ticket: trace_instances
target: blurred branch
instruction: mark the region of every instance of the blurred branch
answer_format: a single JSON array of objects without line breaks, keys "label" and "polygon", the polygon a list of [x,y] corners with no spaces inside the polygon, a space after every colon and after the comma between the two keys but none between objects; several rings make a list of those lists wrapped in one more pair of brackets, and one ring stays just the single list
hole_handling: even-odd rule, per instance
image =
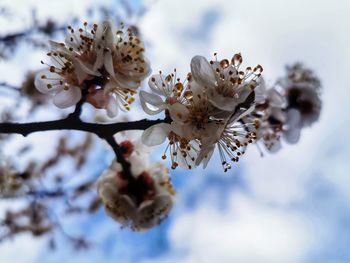
[{"label": "blurred branch", "polygon": [[48,197],[53,198],[58,198],[66,195],[65,191],[64,191],[61,189],[57,190],[51,191],[44,190],[41,190],[37,191],[33,190],[26,192],[26,195],[35,197],[36,198],[44,198]]},{"label": "blurred branch", "polygon": [[7,89],[16,91],[20,91],[20,88],[16,86],[10,84],[6,82],[0,82],[0,86]]},{"label": "blurred branch", "polygon": [[67,27],[60,26],[56,26],[53,21],[49,20],[43,25],[39,25],[36,27],[32,27],[32,28],[10,34],[5,34],[7,35],[0,36],[0,42],[11,43],[16,41],[21,38],[24,38],[28,36],[37,31],[50,35],[55,32],[65,30],[66,28]]}]

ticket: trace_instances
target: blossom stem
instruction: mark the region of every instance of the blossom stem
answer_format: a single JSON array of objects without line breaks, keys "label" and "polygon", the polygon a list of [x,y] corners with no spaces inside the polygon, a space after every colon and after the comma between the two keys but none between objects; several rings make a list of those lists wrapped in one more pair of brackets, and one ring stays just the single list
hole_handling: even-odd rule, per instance
[{"label": "blossom stem", "polygon": [[121,151],[120,147],[117,143],[113,136],[112,136],[105,138],[106,142],[111,146],[114,151],[116,155],[117,161],[122,165],[123,171],[123,175],[128,182],[130,186],[133,185],[134,187],[135,183],[135,179],[132,175],[131,170],[130,171],[131,166],[129,162],[125,160]]},{"label": "blossom stem", "polygon": [[79,102],[76,104],[74,112],[70,113],[67,118],[76,119],[74,120],[80,119],[80,116],[82,112],[82,107],[86,100],[88,92],[88,89],[86,88],[82,90],[82,96]]}]

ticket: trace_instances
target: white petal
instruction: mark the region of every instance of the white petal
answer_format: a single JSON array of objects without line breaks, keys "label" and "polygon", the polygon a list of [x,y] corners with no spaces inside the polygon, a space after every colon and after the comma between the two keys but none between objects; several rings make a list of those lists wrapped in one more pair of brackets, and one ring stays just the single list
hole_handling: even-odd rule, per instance
[{"label": "white petal", "polygon": [[258,81],[258,86],[254,89],[255,93],[255,102],[259,104],[261,104],[265,102],[267,96],[266,87],[265,81],[263,77],[260,77]]},{"label": "white petal", "polygon": [[115,76],[114,80],[118,87],[132,89],[136,89],[141,86],[139,85],[142,84],[138,81],[136,81],[124,75],[117,72],[115,72]]},{"label": "white petal", "polygon": [[156,107],[159,107],[163,105],[164,103],[161,97],[155,94],[152,94],[144,91],[140,91],[140,97],[141,101],[147,102],[147,103],[152,105]]},{"label": "white petal", "polygon": [[93,70],[91,65],[86,64],[78,59],[74,59],[73,62],[73,63],[75,67],[75,72],[78,79],[78,82],[81,83],[86,79],[88,75],[100,76],[101,74],[97,71],[95,71]]},{"label": "white petal", "polygon": [[[195,161],[197,157],[198,151],[199,150],[194,143],[190,142],[191,146],[189,147],[192,148],[188,151],[186,156],[183,156],[183,153],[181,149],[179,147],[177,150],[177,162],[179,166],[185,169],[194,169],[196,165],[195,166]],[[196,149],[195,151],[192,147],[195,147]]]},{"label": "white petal", "polygon": [[205,169],[214,151],[215,147],[215,145],[211,145],[211,146],[205,148],[201,150],[197,158],[195,163],[197,167],[201,162],[203,165],[203,169]]},{"label": "white petal", "polygon": [[150,127],[143,132],[141,139],[144,144],[148,146],[153,146],[158,145],[163,143],[167,137],[170,131],[170,126],[169,124],[161,123],[159,124],[157,124]]},{"label": "white petal", "polygon": [[[70,30],[66,36],[65,41],[67,47],[72,48],[73,48],[73,50],[77,52],[78,49],[81,44],[81,40],[79,35],[80,33],[76,31],[73,33],[71,33]],[[59,43],[52,41],[50,43],[51,47],[55,50],[57,50],[58,47],[59,49]]]},{"label": "white petal", "polygon": [[106,208],[106,212],[114,219],[121,224],[125,226],[127,226],[129,222],[135,218],[136,212],[136,208],[129,196],[125,195],[122,195],[116,194],[113,199],[112,202],[108,202]]},{"label": "white petal", "polygon": [[117,116],[119,107],[118,103],[115,97],[111,95],[110,94],[106,107],[108,117],[113,118]]},{"label": "white petal", "polygon": [[115,78],[115,73],[114,69],[113,60],[111,52],[106,52],[104,56],[104,63],[103,61],[105,68],[109,74],[110,74],[112,78]]},{"label": "white petal", "polygon": [[66,55],[70,55],[70,53],[68,49],[67,50],[66,46],[62,45],[62,43],[57,42],[50,40],[49,39],[49,44],[51,49],[55,51],[58,51],[64,53]]},{"label": "white petal", "polygon": [[170,211],[173,205],[173,200],[171,196],[169,195],[159,195],[152,201],[154,202],[149,202],[147,201],[141,204],[138,210],[137,214],[137,218],[135,221],[134,225],[136,229],[137,230],[148,229],[158,224],[159,224],[161,218],[162,218],[167,215]]},{"label": "white petal", "polygon": [[93,41],[97,44],[100,44],[101,43],[104,32],[103,33],[104,29],[103,23],[101,24],[99,24],[95,33],[95,41]]},{"label": "white petal", "polygon": [[141,105],[144,111],[148,114],[152,115],[157,114],[162,111],[164,110],[165,106],[163,101],[161,97],[155,94],[152,94],[144,91],[140,91],[140,93],[139,93]]},{"label": "white petal", "polygon": [[161,74],[156,74],[158,75],[153,75],[150,77],[148,82],[149,86],[153,92],[159,95],[167,97],[170,96],[170,95],[172,91],[172,87],[169,87],[168,82],[165,82],[166,76]]},{"label": "white petal", "polygon": [[200,84],[195,81],[192,80],[189,84],[191,92],[192,92],[193,98],[192,98],[194,103],[200,103],[201,98],[203,98],[204,87],[200,85]]},{"label": "white petal", "polygon": [[274,153],[278,152],[282,147],[281,141],[279,140],[275,140],[272,144],[270,148],[269,149],[268,148],[269,152]]},{"label": "white petal", "polygon": [[206,58],[205,58],[201,56],[196,56],[192,58],[191,63],[191,70],[194,80],[198,82],[199,84],[209,88],[215,86],[216,84],[216,77],[213,69],[210,65]]},{"label": "white petal", "polygon": [[113,47],[114,41],[114,34],[116,30],[115,30],[113,22],[108,20],[103,22],[104,34],[104,46],[110,49]]},{"label": "white petal", "polygon": [[[63,89],[63,86],[61,85],[54,85],[49,89],[47,86],[48,84],[53,83],[59,82],[59,80],[62,80],[62,77],[55,73],[51,73],[50,71],[46,70],[38,72],[35,78],[34,84],[38,91],[44,94],[54,94]],[[45,78],[42,78],[42,76],[45,76]]]},{"label": "white petal", "polygon": [[288,143],[293,144],[297,143],[299,141],[301,130],[299,127],[294,127],[289,129],[283,133],[284,137]]},{"label": "white petal", "polygon": [[148,58],[143,56],[143,60],[145,61],[144,66],[144,71],[142,80],[143,79],[144,79],[148,77],[150,74],[151,76],[152,71],[150,61]]},{"label": "white petal", "polygon": [[100,69],[104,63],[104,52],[101,48],[101,50],[97,50],[96,53],[96,59],[94,65],[93,63],[92,71],[94,72],[98,72],[99,75],[96,76],[98,76],[101,74],[98,71],[98,69]]},{"label": "white petal", "polygon": [[178,102],[176,102],[168,107],[170,115],[173,121],[180,123],[184,123],[187,119],[189,114],[189,111],[186,106]]},{"label": "white petal", "polygon": [[271,106],[276,107],[280,107],[284,106],[285,102],[285,99],[276,89],[272,88],[267,91],[267,92],[269,100]]},{"label": "white petal", "polygon": [[53,102],[57,107],[62,108],[66,108],[74,105],[80,100],[82,95],[81,93],[81,89],[78,87],[74,86],[70,86],[68,90],[63,89],[56,94],[53,99]]},{"label": "white petal", "polygon": [[136,177],[146,170],[148,170],[147,169],[149,165],[148,159],[149,159],[147,154],[131,154],[131,155],[128,160],[130,162],[131,166],[131,173]]},{"label": "white petal", "polygon": [[238,109],[236,113],[232,116],[230,118],[228,122],[231,123],[237,122],[238,121],[248,115],[252,112],[254,111],[255,107],[255,105],[252,106],[248,109],[244,109],[242,108]]},{"label": "white petal", "polygon": [[294,109],[289,109],[291,110],[288,110],[286,118],[287,118],[286,123],[286,124],[288,127],[288,129],[295,126],[299,126],[301,118],[300,112],[299,111]]},{"label": "white petal", "polygon": [[98,180],[97,191],[98,189],[98,194],[100,197],[104,202],[108,202],[111,200],[113,200],[114,196],[118,194],[118,186],[116,185],[115,172],[114,173],[107,171],[109,172],[105,172]]}]

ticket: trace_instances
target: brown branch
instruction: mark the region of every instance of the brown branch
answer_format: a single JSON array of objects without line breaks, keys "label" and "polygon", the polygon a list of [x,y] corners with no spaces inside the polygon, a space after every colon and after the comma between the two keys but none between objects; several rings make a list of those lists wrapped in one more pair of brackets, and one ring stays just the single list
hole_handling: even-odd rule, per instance
[{"label": "brown branch", "polygon": [[145,119],[132,122],[125,122],[106,124],[87,123],[81,120],[79,117],[81,110],[82,103],[76,106],[76,110],[65,119],[43,122],[21,123],[0,123],[0,134],[3,133],[9,134],[10,133],[20,134],[26,136],[31,133],[54,130],[76,130],[88,132],[95,134],[108,143],[114,151],[117,159],[121,164],[124,171],[124,175],[129,182],[131,186],[134,185],[134,180],[135,180],[130,171],[130,163],[124,159],[120,148],[113,136],[119,132],[129,130],[144,130],[156,124],[169,121],[167,118],[163,120],[160,119],[156,120],[149,120]]},{"label": "brown branch", "polygon": [[127,162],[123,156],[123,154],[122,150],[117,143],[113,136],[105,138],[106,142],[111,146],[114,151],[116,155],[117,161],[122,165],[123,171],[123,175],[130,185],[136,185],[135,183],[135,179],[132,174],[131,171],[131,165],[128,161]]},{"label": "brown branch", "polygon": [[85,88],[83,89],[82,90],[82,96],[79,102],[76,104],[74,112],[70,113],[67,118],[67,119],[71,119],[76,120],[80,119],[80,116],[82,112],[82,107],[86,100],[88,94],[88,90],[89,89]]},{"label": "brown branch", "polygon": [[20,87],[18,87],[14,85],[10,84],[6,82],[0,82],[0,86],[2,87],[1,89],[5,88],[9,90],[12,90],[17,92],[20,91]]},{"label": "brown branch", "polygon": [[93,133],[103,139],[108,138],[119,132],[129,130],[144,130],[154,125],[159,123],[166,122],[166,120],[156,119],[158,120],[151,120],[143,119],[138,121],[128,122],[124,122],[108,124],[102,124],[90,123],[84,122],[79,119],[69,117],[59,120],[49,121],[43,122],[21,123],[0,123],[0,133],[9,134],[20,134],[26,136],[31,133],[38,132],[56,130],[75,130]]}]

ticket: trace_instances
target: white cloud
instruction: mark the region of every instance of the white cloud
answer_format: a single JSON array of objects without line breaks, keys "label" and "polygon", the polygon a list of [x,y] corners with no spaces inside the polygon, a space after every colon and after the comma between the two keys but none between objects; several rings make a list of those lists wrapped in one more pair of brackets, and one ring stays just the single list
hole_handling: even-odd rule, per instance
[{"label": "white cloud", "polygon": [[42,249],[46,244],[43,239],[37,239],[33,238],[30,234],[24,234],[18,237],[12,241],[7,240],[7,241],[1,244],[0,248],[1,262],[8,262],[25,263],[38,262],[38,255]]},{"label": "white cloud", "polygon": [[314,233],[309,221],[302,213],[295,211],[285,210],[281,208],[268,206],[260,203],[255,199],[250,197],[243,193],[236,192],[230,195],[229,200],[229,205],[226,211],[221,211],[203,201],[199,208],[186,214],[179,215],[171,229],[169,236],[175,251],[183,255],[181,262],[259,262],[300,262],[312,245],[314,241],[312,237]]}]

